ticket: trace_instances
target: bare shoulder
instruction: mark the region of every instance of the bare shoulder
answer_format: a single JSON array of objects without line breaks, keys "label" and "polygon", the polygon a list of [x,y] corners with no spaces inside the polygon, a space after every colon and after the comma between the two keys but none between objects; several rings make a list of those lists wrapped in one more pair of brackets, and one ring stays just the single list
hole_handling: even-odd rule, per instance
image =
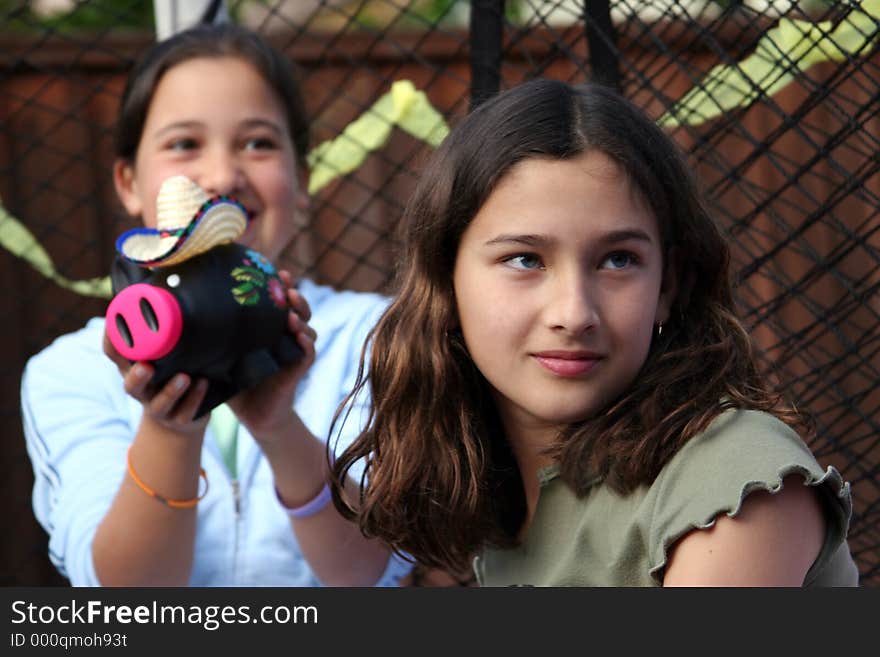
[{"label": "bare shoulder", "polygon": [[782,489],[775,493],[756,491],[746,497],[736,517],[720,514],[711,528],[690,531],[671,546],[663,586],[801,586],[809,569],[819,554],[823,544],[825,527],[821,504],[814,487],[805,486],[802,475],[792,474],[784,478]]}]

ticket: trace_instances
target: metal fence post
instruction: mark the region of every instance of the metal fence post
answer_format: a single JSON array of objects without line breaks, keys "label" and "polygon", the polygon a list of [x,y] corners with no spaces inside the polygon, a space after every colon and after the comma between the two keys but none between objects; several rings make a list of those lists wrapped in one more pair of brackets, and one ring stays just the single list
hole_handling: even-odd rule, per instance
[{"label": "metal fence post", "polygon": [[616,34],[612,23],[610,11],[610,2],[606,0],[584,0],[584,16],[591,68],[593,81],[615,88],[619,91],[621,87],[621,78],[619,68],[619,53],[616,41]]},{"label": "metal fence post", "polygon": [[489,97],[496,93],[500,87],[500,78],[502,43],[503,23],[505,4],[504,0],[473,0],[471,4],[470,27],[470,64],[471,74],[470,109],[472,110]]}]

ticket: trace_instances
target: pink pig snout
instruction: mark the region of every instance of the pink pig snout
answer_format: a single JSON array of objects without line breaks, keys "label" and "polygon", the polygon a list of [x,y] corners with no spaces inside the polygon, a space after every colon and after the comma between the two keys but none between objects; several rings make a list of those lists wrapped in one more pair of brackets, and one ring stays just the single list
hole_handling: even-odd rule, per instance
[{"label": "pink pig snout", "polygon": [[137,283],[123,289],[113,298],[108,307],[106,315],[106,332],[115,349],[124,357],[132,361],[156,360],[170,353],[178,342],[182,332],[183,321],[181,308],[176,298],[167,290],[144,283]]}]

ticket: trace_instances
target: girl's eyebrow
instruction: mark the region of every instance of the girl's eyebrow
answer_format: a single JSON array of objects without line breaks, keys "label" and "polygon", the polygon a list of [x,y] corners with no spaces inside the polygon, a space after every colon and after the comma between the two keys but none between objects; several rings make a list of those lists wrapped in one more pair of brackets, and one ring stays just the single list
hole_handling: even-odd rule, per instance
[{"label": "girl's eyebrow", "polygon": [[[555,240],[549,236],[533,234],[501,234],[485,242],[485,246],[491,246],[503,244],[519,244],[532,247],[546,246],[552,244]],[[652,243],[654,239],[644,230],[637,228],[610,231],[600,236],[597,241],[602,244],[611,244],[631,240],[637,240]]]},{"label": "girl's eyebrow", "polygon": [[179,121],[164,126],[153,134],[154,138],[160,138],[167,133],[178,130],[196,129],[203,125],[198,121],[192,120],[190,121]]},{"label": "girl's eyebrow", "polygon": [[276,122],[268,119],[258,118],[252,118],[244,121],[241,125],[245,128],[263,127],[269,129],[278,135],[282,135],[284,132],[283,128]]},{"label": "girl's eyebrow", "polygon": [[492,246],[502,244],[507,244],[512,243],[535,247],[548,245],[554,241],[552,238],[546,236],[533,234],[501,234],[485,242],[485,246]]},{"label": "girl's eyebrow", "polygon": [[652,243],[653,240],[649,234],[642,229],[632,228],[612,231],[602,236],[599,241],[603,243],[614,243],[631,240],[637,240]]}]

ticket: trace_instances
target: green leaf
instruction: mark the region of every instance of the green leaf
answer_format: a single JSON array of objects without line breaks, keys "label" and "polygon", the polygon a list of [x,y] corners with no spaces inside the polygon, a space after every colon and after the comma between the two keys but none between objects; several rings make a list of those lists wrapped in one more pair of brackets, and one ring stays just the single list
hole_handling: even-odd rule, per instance
[{"label": "green leaf", "polygon": [[231,275],[235,280],[242,281],[250,281],[262,287],[266,284],[265,275],[261,270],[251,267],[242,266],[232,270]]},{"label": "green leaf", "polygon": [[260,297],[258,289],[250,282],[245,282],[245,283],[232,289],[232,293],[237,303],[244,305],[256,305],[259,301]]}]

